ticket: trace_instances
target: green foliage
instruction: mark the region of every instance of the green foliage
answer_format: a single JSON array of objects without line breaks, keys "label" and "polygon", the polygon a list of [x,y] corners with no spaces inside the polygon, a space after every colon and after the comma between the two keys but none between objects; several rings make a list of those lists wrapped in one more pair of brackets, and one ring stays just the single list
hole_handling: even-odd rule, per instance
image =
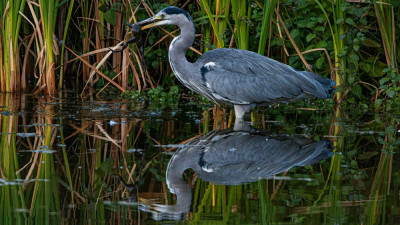
[{"label": "green foliage", "polygon": [[172,86],[167,90],[160,86],[157,87],[152,89],[150,89],[144,92],[140,93],[136,90],[132,91],[128,91],[120,95],[122,96],[120,97],[129,99],[142,101],[145,100],[153,102],[173,102],[179,99],[180,95],[180,90],[178,86]]},{"label": "green foliage", "polygon": [[107,22],[112,25],[115,26],[117,18],[116,11],[123,5],[120,3],[116,3],[109,6],[105,5],[101,5],[98,9],[104,13],[104,18],[106,21]]},{"label": "green foliage", "polygon": [[[208,0],[183,2],[175,1],[155,0],[146,2],[151,11],[156,12],[172,4],[185,9],[191,14],[195,23],[197,37],[193,47],[201,52],[228,46],[245,49],[267,55],[267,49],[270,57],[288,64],[299,70],[306,69],[299,57],[295,55],[295,49],[279,23],[279,30],[275,18],[275,9],[277,9],[296,44],[302,52],[312,50],[303,56],[311,66],[313,71],[329,78],[333,70],[340,94],[345,93],[343,104],[353,104],[357,102],[381,110],[389,99],[391,107],[397,100],[398,61],[399,53],[398,48],[400,32],[399,24],[400,20],[396,13],[400,8],[400,2],[395,0],[373,1],[361,3],[338,0],[311,1],[307,0],[290,0],[232,1],[226,0],[214,1]],[[73,1],[60,0],[56,1],[36,1],[46,11],[52,12],[41,15],[36,3],[33,11],[26,9],[24,0],[19,0],[10,5],[8,13],[4,14],[8,1],[3,1],[0,6],[3,17],[0,30],[2,50],[1,61],[2,80],[4,89],[9,89],[10,77],[6,76],[12,69],[16,72],[21,71],[20,65],[15,69],[11,68],[9,43],[12,38],[14,63],[21,64],[14,46],[19,46],[22,51],[26,48],[28,37],[35,30],[22,15],[34,22],[30,14],[34,13],[46,28],[43,33],[48,49],[52,49],[52,36],[61,34],[62,54],[64,58],[64,45],[77,53],[83,53],[113,45],[120,37],[116,38],[114,33],[134,18],[138,21],[149,18],[149,12],[140,1],[132,1],[130,5],[125,1]],[[166,89],[180,84],[172,74],[168,60],[168,48],[172,37],[160,29],[144,33],[145,61],[151,78],[143,77]],[[59,60],[51,51],[40,53],[40,49],[31,48],[35,56],[44,55],[48,58],[48,67],[54,62],[56,68],[68,59]],[[113,71],[122,71],[116,65],[120,58],[109,59],[102,69],[107,76],[114,77]],[[126,84],[140,85],[134,82],[140,67],[135,64],[136,73],[129,71]],[[103,53],[99,53],[94,56],[83,57],[94,66]],[[187,56],[191,62],[195,61],[200,55],[189,50]],[[96,84],[97,91],[101,89],[106,83],[101,77]],[[326,50],[334,68],[330,68],[325,51],[312,51],[321,48]],[[154,91],[153,95],[160,99],[169,98]],[[56,11],[67,8],[69,12],[58,15]],[[64,80],[64,67],[61,67],[60,75],[60,81]],[[26,26],[23,34],[18,31],[21,23]],[[133,87],[140,90],[149,87],[142,82],[140,87]],[[168,32],[174,31],[176,27],[164,26]],[[82,81],[78,78],[76,83],[81,86],[86,85]],[[136,44],[132,44],[133,52],[138,53]],[[60,23],[60,18],[66,18],[66,24]],[[122,25],[117,23],[119,17],[124,21]],[[64,33],[58,31],[59,27],[65,27]],[[18,42],[18,37],[25,40],[24,44]],[[84,65],[84,72],[89,73],[88,67]],[[32,73],[38,74],[38,65]],[[79,26],[69,26],[70,21]],[[375,102],[375,95],[382,101]],[[118,53],[111,57],[121,57]],[[79,66],[71,66],[70,68],[82,68]]]}]

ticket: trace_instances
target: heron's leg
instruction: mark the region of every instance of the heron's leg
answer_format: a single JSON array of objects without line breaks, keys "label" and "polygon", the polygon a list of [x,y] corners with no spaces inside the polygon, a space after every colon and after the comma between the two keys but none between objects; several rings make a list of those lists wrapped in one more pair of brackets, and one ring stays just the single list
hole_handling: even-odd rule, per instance
[{"label": "heron's leg", "polygon": [[251,127],[252,123],[253,122],[247,121],[242,120],[244,119],[240,119],[236,118],[234,125],[234,126],[233,130],[236,131],[240,131],[251,132],[255,130]]},{"label": "heron's leg", "polygon": [[234,105],[235,113],[236,120],[243,120],[243,118],[244,114],[250,111],[252,107],[250,106],[252,105]]}]

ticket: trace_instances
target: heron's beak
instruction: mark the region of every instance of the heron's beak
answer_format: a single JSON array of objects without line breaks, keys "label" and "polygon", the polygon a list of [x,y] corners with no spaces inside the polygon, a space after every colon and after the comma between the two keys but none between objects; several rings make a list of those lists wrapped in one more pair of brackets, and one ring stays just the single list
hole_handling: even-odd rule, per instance
[{"label": "heron's beak", "polygon": [[154,16],[152,17],[147,19],[136,23],[134,24],[140,27],[140,30],[143,30],[148,29],[152,27],[157,26],[160,21],[161,23],[162,19],[158,16]]}]

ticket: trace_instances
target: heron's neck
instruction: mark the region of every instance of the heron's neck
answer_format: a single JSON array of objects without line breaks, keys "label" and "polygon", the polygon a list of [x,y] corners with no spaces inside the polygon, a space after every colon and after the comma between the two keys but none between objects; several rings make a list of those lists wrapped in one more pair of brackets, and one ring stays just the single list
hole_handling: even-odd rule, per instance
[{"label": "heron's neck", "polygon": [[181,34],[173,39],[169,48],[169,58],[172,69],[177,77],[180,79],[180,74],[187,74],[191,71],[192,63],[188,62],[186,58],[186,54],[187,50],[191,47],[194,41],[195,35],[195,29],[193,23],[187,23],[180,25]]},{"label": "heron's neck", "polygon": [[192,167],[191,165],[193,158],[186,158],[186,154],[181,155],[178,152],[177,155],[174,155],[169,162],[166,174],[166,179],[167,185],[171,193],[177,194],[177,200],[176,204],[185,209],[189,209],[191,202],[191,198],[192,196],[190,187],[188,183],[184,180],[183,175],[184,171]]}]

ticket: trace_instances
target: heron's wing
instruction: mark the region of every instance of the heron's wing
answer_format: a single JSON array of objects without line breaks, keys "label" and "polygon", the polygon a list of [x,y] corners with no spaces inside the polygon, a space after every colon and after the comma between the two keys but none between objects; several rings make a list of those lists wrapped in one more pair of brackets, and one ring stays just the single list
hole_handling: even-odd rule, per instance
[{"label": "heron's wing", "polygon": [[253,52],[235,49],[218,49],[207,52],[197,61],[204,84],[215,98],[238,104],[243,104],[267,102],[280,101],[284,102],[297,99],[304,97],[315,96],[321,98],[325,98],[329,97],[328,90],[332,85],[329,79],[324,78],[311,72],[298,71],[287,65]]},{"label": "heron's wing", "polygon": [[195,170],[202,179],[219,183],[232,184],[245,182],[261,178],[267,178],[282,172],[287,171],[296,166],[303,166],[313,164],[331,156],[333,148],[330,141],[324,141],[314,142],[308,139],[301,140],[301,138],[292,136],[267,136],[247,133],[245,132],[234,132],[220,136],[217,135],[205,145],[208,146],[198,155],[201,157],[190,157],[196,160],[201,168],[201,170]]}]

